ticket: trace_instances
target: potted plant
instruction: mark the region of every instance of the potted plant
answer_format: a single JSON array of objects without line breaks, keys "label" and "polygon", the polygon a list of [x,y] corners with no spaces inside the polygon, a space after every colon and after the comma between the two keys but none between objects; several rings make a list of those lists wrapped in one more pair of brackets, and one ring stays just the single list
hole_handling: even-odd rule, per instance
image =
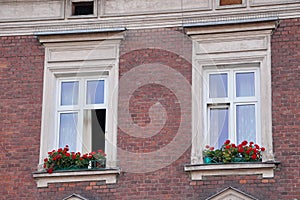
[{"label": "potted plant", "polygon": [[234,145],[236,144],[230,142],[230,140],[226,140],[220,149],[214,149],[214,147],[210,147],[209,145],[206,145],[206,149],[203,152],[203,156],[204,162],[205,164],[212,163],[221,163],[242,162],[260,162],[262,159],[262,154],[265,150],[265,148],[258,145],[253,142],[248,143],[247,141],[244,141],[238,145]]},{"label": "potted plant", "polygon": [[106,154],[101,150],[96,151],[98,152],[93,152],[81,155],[80,151],[76,153],[74,152],[69,152],[69,148],[67,144],[62,150],[62,148],[48,152],[48,158],[45,158],[43,167],[45,168],[48,173],[51,173],[56,170],[77,170],[82,169],[101,168],[105,168],[105,158]]}]

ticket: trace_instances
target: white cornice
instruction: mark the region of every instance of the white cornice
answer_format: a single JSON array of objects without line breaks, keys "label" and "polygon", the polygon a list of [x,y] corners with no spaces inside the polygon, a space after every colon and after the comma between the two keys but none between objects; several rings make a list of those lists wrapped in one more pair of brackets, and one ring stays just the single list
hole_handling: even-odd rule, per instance
[{"label": "white cornice", "polygon": [[247,7],[243,8],[210,10],[198,11],[187,11],[183,12],[179,11],[177,13],[173,12],[167,13],[157,13],[137,15],[121,16],[101,16],[93,18],[77,19],[47,20],[43,20],[11,22],[0,22],[0,36],[19,35],[32,35],[37,32],[58,31],[69,31],[89,29],[104,29],[108,28],[110,29],[124,27],[127,29],[140,29],[151,28],[174,27],[180,27],[187,22],[209,20],[212,18],[238,18],[247,16],[251,16],[253,17],[263,15],[277,15],[279,19],[296,18],[300,17],[300,3],[290,4],[283,5],[278,5]]}]

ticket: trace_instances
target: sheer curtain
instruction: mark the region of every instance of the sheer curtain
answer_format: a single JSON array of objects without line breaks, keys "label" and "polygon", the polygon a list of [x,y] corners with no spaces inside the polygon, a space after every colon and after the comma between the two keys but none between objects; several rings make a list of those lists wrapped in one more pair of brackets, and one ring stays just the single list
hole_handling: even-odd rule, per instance
[{"label": "sheer curtain", "polygon": [[215,147],[216,148],[220,148],[224,142],[225,141],[228,139],[228,108],[214,108],[210,109],[210,145]]},{"label": "sheer curtain", "polygon": [[256,120],[255,109],[255,105],[250,104],[248,105],[237,105],[236,108],[236,126],[237,138],[237,142],[240,143],[245,140],[250,141],[256,142]]},{"label": "sheer curtain", "polygon": [[69,148],[71,152],[75,152],[77,148],[77,131],[78,117],[78,113],[74,113],[61,113],[60,116],[59,142],[59,147],[63,148],[65,145],[69,145]]}]

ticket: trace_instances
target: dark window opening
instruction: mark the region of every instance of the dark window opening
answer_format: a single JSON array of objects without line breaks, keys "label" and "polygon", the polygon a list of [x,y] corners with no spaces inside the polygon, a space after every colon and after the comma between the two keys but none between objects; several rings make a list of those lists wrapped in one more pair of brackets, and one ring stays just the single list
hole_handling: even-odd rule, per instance
[{"label": "dark window opening", "polygon": [[92,151],[96,151],[100,149],[105,150],[105,132],[106,114],[106,109],[99,109],[95,110],[91,110],[92,118]]},{"label": "dark window opening", "polygon": [[235,5],[242,4],[242,0],[220,0],[220,6],[233,5]]},{"label": "dark window opening", "polygon": [[72,14],[73,16],[80,15],[90,15],[94,14],[94,2],[92,1],[90,2],[73,2],[72,5]]}]

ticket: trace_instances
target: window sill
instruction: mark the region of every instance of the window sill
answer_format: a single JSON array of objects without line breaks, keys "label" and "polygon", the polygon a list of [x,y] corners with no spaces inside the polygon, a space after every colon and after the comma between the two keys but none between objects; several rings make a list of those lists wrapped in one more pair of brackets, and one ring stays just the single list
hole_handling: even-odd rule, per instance
[{"label": "window sill", "polygon": [[274,170],[279,163],[277,162],[267,162],[257,163],[253,162],[255,163],[241,163],[219,164],[206,164],[190,165],[186,165],[184,169],[186,173],[188,171],[191,175],[191,179],[194,180],[202,180],[204,175],[205,176],[230,175],[252,175],[257,174],[262,175],[263,178],[273,178],[274,176]]},{"label": "window sill", "polygon": [[120,173],[120,169],[105,169],[103,170],[84,170],[62,171],[56,171],[51,174],[44,172],[35,172],[33,173],[33,177],[37,184],[38,189],[39,188],[44,187],[48,187],[48,184],[51,183],[73,182],[90,181],[103,181],[103,180],[108,184],[115,184],[117,181],[117,177]]}]

